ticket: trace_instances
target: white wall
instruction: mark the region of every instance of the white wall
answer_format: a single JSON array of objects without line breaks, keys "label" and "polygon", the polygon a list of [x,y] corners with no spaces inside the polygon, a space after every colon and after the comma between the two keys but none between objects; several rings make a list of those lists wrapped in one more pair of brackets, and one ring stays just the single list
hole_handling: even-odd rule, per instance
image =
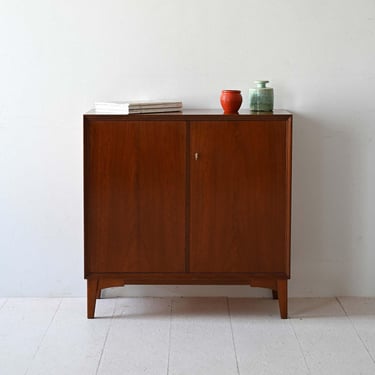
[{"label": "white wall", "polygon": [[[97,99],[180,98],[186,107],[218,107],[220,91],[224,88],[241,88],[247,107],[247,91],[254,79],[270,79],[274,88],[276,107],[294,111],[293,230],[291,296],[375,295],[375,120],[375,0],[323,0],[233,0],[228,2],[208,0],[106,0],[0,0],[0,296],[35,296],[84,295],[82,233],[82,115]],[[260,292],[246,287],[128,287],[123,293],[142,295],[157,294],[211,294],[254,295]]]}]

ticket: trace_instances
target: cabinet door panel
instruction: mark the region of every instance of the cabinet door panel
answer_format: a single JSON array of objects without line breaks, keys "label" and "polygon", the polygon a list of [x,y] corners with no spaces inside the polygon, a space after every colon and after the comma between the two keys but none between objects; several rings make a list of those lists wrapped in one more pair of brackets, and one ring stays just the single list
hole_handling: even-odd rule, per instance
[{"label": "cabinet door panel", "polygon": [[221,122],[195,121],[191,123],[191,145],[190,152],[191,158],[190,199],[191,205],[190,220],[190,272],[255,272],[259,273],[280,272],[289,275],[289,242],[290,210],[289,206],[290,188],[289,153],[287,149],[290,143],[290,123],[285,121],[225,121]]},{"label": "cabinet door panel", "polygon": [[186,127],[185,122],[120,121],[94,119],[85,123],[85,262],[86,274],[92,272],[183,272],[185,268],[185,209]]}]

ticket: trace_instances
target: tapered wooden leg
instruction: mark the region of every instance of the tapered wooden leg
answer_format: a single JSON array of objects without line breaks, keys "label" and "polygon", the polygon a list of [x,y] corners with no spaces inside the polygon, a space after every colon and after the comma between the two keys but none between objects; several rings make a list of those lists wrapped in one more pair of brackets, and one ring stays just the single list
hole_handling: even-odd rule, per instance
[{"label": "tapered wooden leg", "polygon": [[95,314],[95,310],[96,300],[98,292],[98,287],[99,281],[96,279],[91,279],[87,280],[87,318],[90,319],[94,318]]},{"label": "tapered wooden leg", "polygon": [[272,289],[272,296],[274,300],[277,300],[278,298],[278,291],[274,289]]},{"label": "tapered wooden leg", "polygon": [[287,280],[277,280],[277,289],[279,301],[280,317],[283,319],[287,319],[288,315],[288,303],[287,284]]},{"label": "tapered wooden leg", "polygon": [[100,299],[101,297],[101,293],[102,289],[100,287],[100,281],[99,281],[97,289],[96,298],[96,299]]}]

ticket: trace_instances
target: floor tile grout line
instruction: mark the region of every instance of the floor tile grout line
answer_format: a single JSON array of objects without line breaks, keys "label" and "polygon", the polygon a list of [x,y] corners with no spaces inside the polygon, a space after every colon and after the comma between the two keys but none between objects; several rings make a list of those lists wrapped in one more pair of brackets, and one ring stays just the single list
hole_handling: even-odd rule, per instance
[{"label": "floor tile grout line", "polygon": [[60,298],[60,300],[54,313],[38,345],[34,353],[29,365],[25,371],[24,375],[27,375],[30,369],[32,364],[36,357],[41,347],[41,346],[45,339],[50,328],[54,321],[57,314],[60,309],[61,305],[63,301],[63,298]]},{"label": "floor tile grout line", "polygon": [[349,321],[355,332],[357,336],[361,342],[366,351],[370,357],[373,363],[375,364],[375,359],[373,356],[365,343],[357,330],[357,329],[353,321],[350,316],[345,309],[342,303],[338,297],[335,297],[337,301],[344,313],[346,317]]},{"label": "floor tile grout line", "polygon": [[168,344],[168,348],[167,367],[167,375],[169,375],[170,359],[171,346],[172,328],[173,309],[173,303],[174,299],[173,296],[170,300],[170,318],[169,331]]},{"label": "floor tile grout line", "polygon": [[237,351],[235,343],[233,327],[231,313],[229,301],[229,298],[227,297],[226,296],[227,310],[229,317],[230,327],[231,331],[232,341],[235,357],[236,364],[237,374],[240,375],[239,364],[238,362]]},{"label": "floor tile grout line", "polygon": [[5,298],[3,302],[0,306],[0,312],[1,310],[7,303],[9,299],[10,298]]},{"label": "floor tile grout line", "polygon": [[102,360],[103,355],[105,348],[112,326],[114,318],[114,316],[118,303],[118,298],[116,298],[113,308],[110,324],[109,324],[105,338],[103,344],[100,354],[97,366],[95,373],[95,375],[97,375],[99,372],[100,367]]},{"label": "floor tile grout line", "polygon": [[307,361],[304,351],[302,347],[302,345],[295,330],[294,325],[292,319],[289,318],[288,320],[289,324],[291,327],[293,333],[295,337],[299,347],[301,353],[307,370],[308,370],[308,374],[311,375],[312,373]]}]

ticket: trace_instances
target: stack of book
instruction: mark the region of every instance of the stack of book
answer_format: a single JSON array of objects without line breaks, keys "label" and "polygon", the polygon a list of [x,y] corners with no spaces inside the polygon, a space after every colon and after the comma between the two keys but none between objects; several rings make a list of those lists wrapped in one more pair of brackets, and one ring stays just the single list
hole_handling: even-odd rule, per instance
[{"label": "stack of book", "polygon": [[182,112],[182,101],[155,101],[145,100],[143,101],[136,101],[124,102],[120,101],[102,102],[96,102],[94,107],[96,113],[109,114],[131,114],[150,113],[173,112]]}]

